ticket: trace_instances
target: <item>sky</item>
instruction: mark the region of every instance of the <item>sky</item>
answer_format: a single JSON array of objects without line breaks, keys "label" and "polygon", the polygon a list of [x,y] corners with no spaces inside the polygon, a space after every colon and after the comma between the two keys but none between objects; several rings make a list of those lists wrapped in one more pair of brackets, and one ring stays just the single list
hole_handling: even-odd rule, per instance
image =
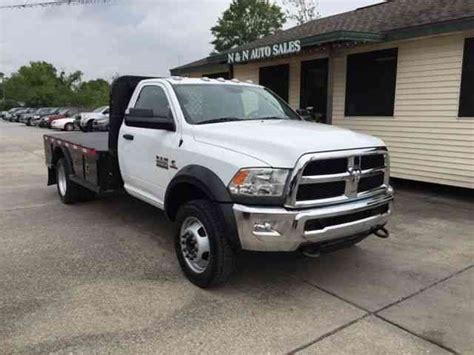
[{"label": "sky", "polygon": [[[23,9],[0,9],[0,71],[8,75],[29,62],[43,60],[53,64],[60,70],[71,71],[82,70],[85,79],[105,78],[107,80],[118,74],[162,76],[169,75],[169,69],[207,56],[212,50],[212,35],[210,30],[224,10],[229,6],[231,0],[112,0],[107,4],[81,5]],[[319,0],[321,13],[323,17],[379,2],[382,0]],[[41,0],[0,0],[0,6],[5,5],[39,2]],[[284,28],[292,27],[293,23],[288,23]],[[281,5],[284,0],[275,0]]]}]

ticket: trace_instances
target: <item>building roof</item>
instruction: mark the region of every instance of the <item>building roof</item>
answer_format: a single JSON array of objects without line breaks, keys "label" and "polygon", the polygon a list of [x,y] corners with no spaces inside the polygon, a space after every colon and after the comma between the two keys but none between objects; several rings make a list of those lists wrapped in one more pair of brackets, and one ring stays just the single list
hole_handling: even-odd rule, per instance
[{"label": "building roof", "polygon": [[225,62],[227,53],[270,45],[298,39],[302,41],[302,47],[343,40],[358,41],[391,40],[414,37],[421,35],[431,34],[430,29],[435,25],[444,25],[437,33],[453,30],[449,24],[462,22],[474,29],[474,0],[388,0],[381,3],[356,9],[351,11],[315,20],[306,23],[262,38],[222,53],[212,56],[172,69],[172,71],[178,71],[212,63]]}]

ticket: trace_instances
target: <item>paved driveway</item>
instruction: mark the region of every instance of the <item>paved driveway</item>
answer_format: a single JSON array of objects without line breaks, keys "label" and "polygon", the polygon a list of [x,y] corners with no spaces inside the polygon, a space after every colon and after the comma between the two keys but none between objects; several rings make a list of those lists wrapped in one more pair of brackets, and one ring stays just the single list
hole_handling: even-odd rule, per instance
[{"label": "paved driveway", "polygon": [[93,352],[176,353],[289,353],[470,353],[474,352],[474,267],[474,230],[472,198],[452,194],[401,188],[397,190],[396,212],[390,223],[392,238],[385,240],[372,237],[353,248],[314,259],[284,254],[273,255],[248,253],[241,256],[238,271],[229,283],[217,289],[202,290],[187,282],[180,272],[172,245],[172,226],[157,209],[124,195],[68,206],[62,205],[57,197],[55,187],[45,187],[46,171],[43,161],[41,130],[0,121],[0,352],[29,352],[89,353]]}]

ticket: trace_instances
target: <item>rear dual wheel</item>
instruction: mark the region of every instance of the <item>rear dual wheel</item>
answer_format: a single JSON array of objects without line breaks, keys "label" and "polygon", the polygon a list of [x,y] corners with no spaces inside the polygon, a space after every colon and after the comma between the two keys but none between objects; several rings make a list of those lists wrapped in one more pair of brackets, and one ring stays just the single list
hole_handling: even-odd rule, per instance
[{"label": "rear dual wheel", "polygon": [[60,158],[56,165],[56,176],[57,188],[58,194],[62,202],[66,204],[71,204],[77,201],[79,193],[78,189],[78,185],[70,180],[71,169],[68,163],[64,158]]},{"label": "rear dual wheel", "polygon": [[72,204],[78,201],[84,201],[89,200],[95,198],[96,194],[92,191],[85,188],[70,180],[70,176],[72,173],[72,169],[65,158],[63,157],[58,160],[56,167],[56,178],[57,188],[58,194],[61,200],[65,204]]}]

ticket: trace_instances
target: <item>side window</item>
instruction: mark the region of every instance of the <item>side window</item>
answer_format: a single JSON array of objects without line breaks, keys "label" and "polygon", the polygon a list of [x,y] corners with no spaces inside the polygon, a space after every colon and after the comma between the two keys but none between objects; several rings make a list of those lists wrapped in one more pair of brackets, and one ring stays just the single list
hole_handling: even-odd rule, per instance
[{"label": "side window", "polygon": [[109,113],[109,108],[107,108],[107,109],[103,111],[104,116],[105,115],[108,115]]},{"label": "side window", "polygon": [[134,108],[141,109],[148,109],[153,111],[154,117],[164,118],[168,117],[169,111],[169,104],[166,95],[164,91],[161,87],[155,86],[145,86],[141,91],[137,100],[135,104]]},{"label": "side window", "polygon": [[459,109],[459,117],[474,117],[474,38],[467,38],[465,41],[462,74],[461,87]]},{"label": "side window", "polygon": [[345,116],[393,116],[395,99],[397,70],[398,52],[397,48],[383,50],[347,55],[346,91],[345,104]]}]

